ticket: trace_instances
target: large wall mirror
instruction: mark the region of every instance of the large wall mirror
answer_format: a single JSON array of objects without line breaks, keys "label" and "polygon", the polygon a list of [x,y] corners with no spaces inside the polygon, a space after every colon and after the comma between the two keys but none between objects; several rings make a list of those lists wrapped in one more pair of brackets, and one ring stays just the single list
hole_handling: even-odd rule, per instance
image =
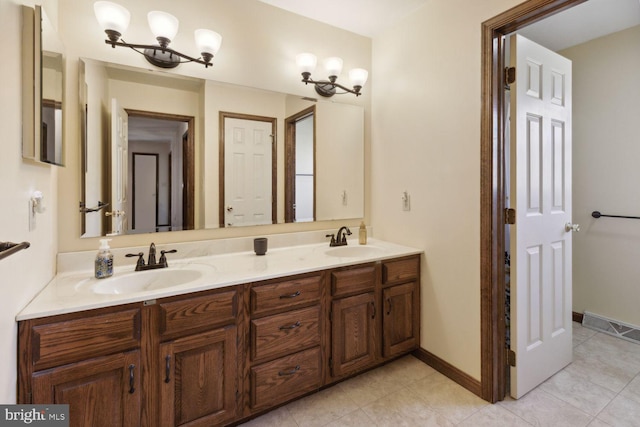
[{"label": "large wall mirror", "polygon": [[39,5],[32,9],[23,5],[23,153],[23,157],[27,159],[55,165],[64,165],[63,113],[64,73],[64,47],[45,11]]},{"label": "large wall mirror", "polygon": [[80,204],[83,237],[297,222],[357,218],[364,217],[364,111],[361,106],[308,98],[178,75],[161,71],[153,71],[81,58],[79,78],[80,108],[82,120],[81,162],[82,192]]}]

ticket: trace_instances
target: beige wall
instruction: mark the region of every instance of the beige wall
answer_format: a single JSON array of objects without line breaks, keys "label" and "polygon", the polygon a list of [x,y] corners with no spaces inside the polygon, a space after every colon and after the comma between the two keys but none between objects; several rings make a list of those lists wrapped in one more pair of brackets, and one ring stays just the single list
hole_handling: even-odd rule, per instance
[{"label": "beige wall", "polygon": [[[481,23],[517,4],[519,0],[432,0],[409,17],[374,39],[373,51],[375,78],[373,86],[371,208],[373,228],[378,237],[421,248],[425,251],[422,276],[422,294],[421,345],[425,349],[480,380],[480,126],[481,100]],[[401,197],[404,190],[410,194],[411,211],[403,211]]]},{"label": "beige wall", "polygon": [[[7,0],[0,0],[0,27],[3,31],[5,61],[0,70],[0,122],[2,155],[0,159],[0,241],[22,242],[29,241],[32,246],[0,261],[0,287],[2,291],[2,300],[0,312],[0,341],[2,345],[2,363],[0,367],[0,403],[15,403],[17,371],[17,325],[14,317],[52,277],[54,273],[57,248],[57,185],[58,167],[23,162],[21,156],[21,52],[21,10],[18,2]],[[29,231],[28,214],[28,202],[34,190],[42,191],[45,198],[46,211],[38,216],[35,230]]]},{"label": "beige wall", "polygon": [[640,326],[640,287],[637,282],[640,272],[640,221],[627,219],[591,218],[591,212],[596,210],[609,214],[640,216],[640,192],[637,187],[640,182],[640,146],[638,139],[640,132],[640,81],[637,74],[640,69],[640,25],[559,52],[573,61],[573,220],[581,225],[581,231],[573,236],[573,310],[577,312],[587,311],[631,324]]}]

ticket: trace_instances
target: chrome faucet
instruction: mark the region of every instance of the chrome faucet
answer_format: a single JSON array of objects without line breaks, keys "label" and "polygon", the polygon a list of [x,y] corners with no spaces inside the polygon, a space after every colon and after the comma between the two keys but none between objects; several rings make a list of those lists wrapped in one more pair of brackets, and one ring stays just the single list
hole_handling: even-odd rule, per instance
[{"label": "chrome faucet", "polygon": [[337,233],[337,237],[333,234],[326,235],[326,237],[331,237],[330,245],[331,247],[338,246],[344,246],[348,244],[345,236],[352,234],[350,230],[347,226],[343,226],[339,228]]},{"label": "chrome faucet", "polygon": [[165,254],[170,253],[175,253],[178,251],[176,249],[168,250],[161,250],[161,256],[158,262],[156,262],[156,248],[154,243],[151,243],[149,250],[148,259],[147,265],[145,263],[144,258],[144,253],[140,252],[136,254],[126,254],[125,257],[138,257],[136,265],[135,271],[141,271],[168,267],[167,260]]}]

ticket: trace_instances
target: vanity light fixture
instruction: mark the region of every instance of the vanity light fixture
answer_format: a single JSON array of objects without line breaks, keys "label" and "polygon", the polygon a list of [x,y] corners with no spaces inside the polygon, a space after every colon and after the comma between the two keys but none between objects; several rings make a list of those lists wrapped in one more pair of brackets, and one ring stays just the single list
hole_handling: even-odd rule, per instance
[{"label": "vanity light fixture", "polygon": [[[302,81],[306,84],[311,83],[315,85],[315,91],[320,95],[324,97],[331,97],[336,94],[352,93],[357,96],[361,95],[361,90],[367,80],[368,76],[367,70],[359,68],[353,69],[349,71],[349,76],[353,89],[348,88],[336,82],[337,78],[342,71],[343,61],[340,57],[331,57],[324,60],[324,66],[329,76],[327,80],[316,81],[311,79],[311,73],[315,70],[317,62],[316,56],[310,53],[301,53],[296,56],[296,62],[303,78]],[[343,92],[337,92],[337,88],[345,91]]]},{"label": "vanity light fixture", "polygon": [[130,20],[130,12],[121,5],[107,1],[96,1],[94,5],[94,11],[99,24],[103,27],[108,39],[104,41],[114,48],[118,46],[130,48],[144,56],[148,62],[162,68],[176,68],[180,63],[189,62],[195,62],[203,65],[207,68],[212,65],[211,60],[220,48],[222,41],[222,36],[216,32],[205,29],[195,30],[195,41],[201,56],[200,58],[195,58],[169,48],[169,44],[177,34],[179,23],[178,19],[169,13],[158,11],[148,12],[148,21],[150,29],[158,41],[157,45],[134,44],[126,43],[121,37],[128,27]]}]

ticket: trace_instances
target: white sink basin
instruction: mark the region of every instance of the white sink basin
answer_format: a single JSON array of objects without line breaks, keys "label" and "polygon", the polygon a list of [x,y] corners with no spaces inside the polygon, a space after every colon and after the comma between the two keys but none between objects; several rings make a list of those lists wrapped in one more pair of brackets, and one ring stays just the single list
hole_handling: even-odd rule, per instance
[{"label": "white sink basin", "polygon": [[333,247],[326,250],[325,253],[326,255],[336,257],[359,257],[374,256],[383,252],[380,248],[372,246],[341,246],[339,247]]},{"label": "white sink basin", "polygon": [[78,287],[82,287],[96,294],[103,294],[118,295],[149,291],[167,288],[181,285],[201,279],[207,271],[203,266],[186,266],[181,268],[164,268],[153,270],[117,274],[109,278],[103,279],[88,279],[78,284]]}]

